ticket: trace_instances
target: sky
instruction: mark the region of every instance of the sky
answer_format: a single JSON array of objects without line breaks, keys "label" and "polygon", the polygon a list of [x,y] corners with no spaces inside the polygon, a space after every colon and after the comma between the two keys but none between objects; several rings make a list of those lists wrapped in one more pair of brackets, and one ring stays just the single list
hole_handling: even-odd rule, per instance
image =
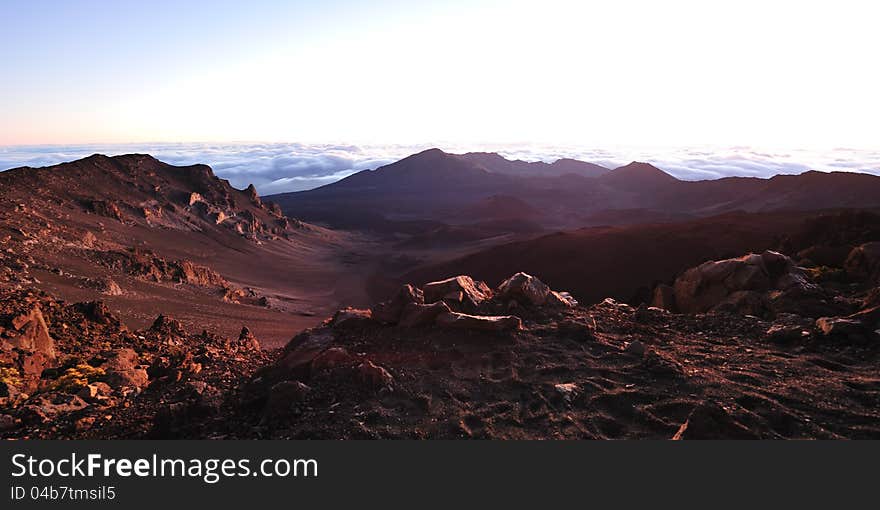
[{"label": "sky", "polygon": [[[834,2],[747,0],[725,3],[681,0],[545,1],[264,1],[2,0],[0,10],[0,146],[52,154],[71,148],[125,144],[152,152],[177,145],[177,151],[210,147],[293,147],[279,157],[298,158],[318,147],[366,147],[364,162],[398,155],[388,147],[552,148],[622,154],[616,147],[637,147],[626,154],[739,147],[786,153],[793,151],[824,152],[823,160],[834,160],[836,149],[871,155],[880,145],[875,124],[880,117],[877,12],[873,2],[842,0]],[[216,164],[246,157],[247,151],[218,158]],[[870,157],[853,168],[876,168]],[[534,156],[544,160],[556,153],[548,150]]]}]

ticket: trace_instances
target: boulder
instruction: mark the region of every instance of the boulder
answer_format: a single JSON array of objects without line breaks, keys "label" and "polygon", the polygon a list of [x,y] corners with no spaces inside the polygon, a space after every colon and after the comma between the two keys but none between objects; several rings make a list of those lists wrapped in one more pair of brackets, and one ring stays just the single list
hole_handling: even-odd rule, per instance
[{"label": "boulder", "polygon": [[675,303],[675,294],[672,286],[664,284],[659,284],[654,290],[652,297],[651,306],[674,312],[677,309]]},{"label": "boulder", "polygon": [[101,367],[105,370],[108,384],[115,388],[121,388],[128,387],[140,390],[149,383],[149,378],[146,370],[141,368],[139,357],[136,351],[130,348],[122,348],[113,352],[108,359]]},{"label": "boulder", "polygon": [[53,359],[56,355],[54,339],[50,336],[47,325],[41,310],[37,304],[33,304],[28,311],[16,316],[11,319],[11,329],[7,330],[7,341],[14,347],[41,354]]},{"label": "boulder", "polygon": [[449,312],[438,315],[436,319],[436,324],[442,328],[473,330],[494,332],[498,332],[518,330],[522,328],[522,321],[518,317],[509,315],[505,316],[478,316],[455,312]]},{"label": "boulder", "polygon": [[687,270],[676,279],[670,296],[666,289],[656,291],[667,295],[654,296],[656,305],[673,303],[677,311],[684,313],[703,313],[713,311],[725,311],[744,314],[761,315],[789,312],[809,315],[820,313],[828,308],[821,289],[810,281],[809,277],[786,256],[772,251],[766,251],[760,254],[751,254],[737,258],[708,262]]},{"label": "boulder", "polygon": [[376,306],[372,309],[372,317],[379,322],[389,324],[395,324],[399,322],[406,306],[412,304],[424,304],[424,294],[420,289],[416,288],[409,284],[405,284],[399,290],[391,299]]},{"label": "boulder", "polygon": [[260,344],[258,340],[248,328],[244,326],[241,331],[238,340],[238,344],[239,348],[247,350],[260,350]]},{"label": "boulder", "polygon": [[520,303],[527,304],[534,306],[540,306],[544,304],[548,297],[551,291],[550,287],[545,284],[535,277],[523,272],[519,272],[502,282],[498,288],[498,295],[504,299],[515,300]]},{"label": "boulder", "polygon": [[854,279],[875,283],[880,283],[880,242],[871,242],[855,247],[849,254],[844,264],[844,268],[849,276]]},{"label": "boulder", "polygon": [[368,309],[357,309],[349,307],[337,311],[334,315],[330,323],[333,328],[350,327],[362,326],[371,322],[372,322],[372,312]]},{"label": "boulder", "polygon": [[406,306],[403,311],[400,318],[399,325],[407,328],[427,326],[433,324],[438,316],[442,314],[451,312],[450,308],[444,301],[439,301],[428,305],[416,303],[411,303]]},{"label": "boulder", "polygon": [[312,361],[323,351],[331,346],[335,339],[332,331],[325,329],[312,329],[298,335],[288,343],[281,358],[276,367],[288,372],[295,377],[300,377],[309,374]]},{"label": "boulder", "polygon": [[432,303],[442,300],[455,307],[473,311],[482,303],[492,297],[492,290],[483,282],[476,282],[469,276],[460,275],[440,281],[428,283],[423,286],[424,299],[425,303]]}]

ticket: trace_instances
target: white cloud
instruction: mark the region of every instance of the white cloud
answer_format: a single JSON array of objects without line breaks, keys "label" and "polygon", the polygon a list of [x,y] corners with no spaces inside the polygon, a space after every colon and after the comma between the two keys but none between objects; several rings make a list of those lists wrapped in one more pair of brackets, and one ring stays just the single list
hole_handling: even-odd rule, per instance
[{"label": "white cloud", "polygon": [[361,170],[375,168],[435,145],[449,152],[466,152],[472,150],[494,150],[511,159],[552,161],[562,157],[569,157],[613,167],[635,160],[649,162],[682,179],[695,180],[735,176],[769,177],[773,175],[800,173],[809,169],[827,171],[837,170],[866,172],[880,175],[880,150],[861,150],[842,148],[825,151],[801,150],[772,150],[744,147],[698,147],[684,148],[612,147],[601,149],[586,149],[569,146],[543,146],[526,144],[513,146],[469,146],[452,144],[390,145],[341,145],[286,143],[178,143],[147,144],[42,146],[22,146],[0,147],[0,170],[23,166],[39,167],[77,159],[96,153],[113,155],[137,152],[150,154],[165,162],[178,165],[205,163],[211,165],[217,176],[228,179],[234,187],[243,188],[252,182],[262,195],[308,189],[334,182]]}]

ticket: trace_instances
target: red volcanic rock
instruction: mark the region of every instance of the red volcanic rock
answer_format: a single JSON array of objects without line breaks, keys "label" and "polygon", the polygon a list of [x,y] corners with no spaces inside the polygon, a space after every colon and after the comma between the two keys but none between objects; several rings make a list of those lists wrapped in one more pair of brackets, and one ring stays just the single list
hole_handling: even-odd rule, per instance
[{"label": "red volcanic rock", "polygon": [[251,202],[258,207],[262,207],[262,202],[253,184],[249,184],[247,188],[243,191]]},{"label": "red volcanic rock", "polygon": [[519,272],[502,282],[497,291],[497,297],[507,300],[514,300],[518,303],[533,306],[548,306],[562,308],[571,308],[579,303],[567,292],[556,292],[537,278],[523,272]]},{"label": "red volcanic rock", "polygon": [[46,322],[40,308],[37,304],[33,304],[27,311],[11,318],[10,323],[11,329],[7,329],[7,341],[13,346],[24,350],[36,352],[52,358],[56,357],[54,339],[50,336]]},{"label": "red volcanic rock", "polygon": [[239,347],[249,350],[260,350],[260,344],[257,338],[253,334],[247,327],[243,327],[240,333],[238,340]]},{"label": "red volcanic rock", "polygon": [[351,307],[339,310],[334,315],[330,324],[333,328],[345,327],[350,327],[363,325],[372,322],[372,312],[368,309],[356,309]]},{"label": "red volcanic rock", "polygon": [[761,254],[751,254],[738,258],[707,262],[686,271],[677,278],[673,286],[674,300],[677,310],[682,313],[699,313],[722,310],[759,315],[769,312],[786,312],[812,314],[822,307],[822,296],[819,288],[813,284],[802,270],[796,267],[789,258],[776,252],[766,251]]},{"label": "red volcanic rock", "polygon": [[23,356],[21,361],[22,373],[26,378],[39,378],[43,371],[51,365],[52,361],[53,360],[46,355],[38,352]]},{"label": "red volcanic rock", "polygon": [[522,329],[522,322],[517,316],[479,316],[453,312],[438,315],[436,319],[436,324],[442,328],[472,330],[480,331],[501,332]]},{"label": "red volcanic rock", "polygon": [[174,279],[180,282],[201,286],[215,286],[224,287],[229,283],[216,272],[209,268],[199,265],[187,260],[181,260],[171,265],[174,273]]},{"label": "red volcanic rock", "polygon": [[673,287],[663,284],[659,284],[654,290],[651,305],[652,306],[670,311],[674,311],[677,309],[675,303],[675,295]]},{"label": "red volcanic rock", "polygon": [[439,301],[428,305],[417,303],[410,303],[403,310],[399,323],[403,327],[419,327],[431,325],[439,315],[452,312],[450,308],[444,301]]},{"label": "red volcanic rock", "polygon": [[522,303],[537,306],[543,305],[551,292],[550,287],[545,284],[538,279],[528,274],[519,272],[502,282],[498,288],[498,295],[505,299],[514,299]]},{"label": "red volcanic rock", "polygon": [[148,376],[147,371],[140,367],[139,357],[136,351],[130,348],[122,348],[112,353],[107,362],[102,366],[107,374],[107,380],[110,385],[117,388],[130,387],[137,389],[145,387],[148,383]]},{"label": "red volcanic rock", "polygon": [[858,246],[851,251],[846,260],[844,266],[848,274],[855,278],[863,280],[868,280],[875,283],[880,283],[880,242],[871,242]]},{"label": "red volcanic rock", "polygon": [[462,275],[439,281],[427,283],[422,287],[425,303],[433,303],[442,300],[454,306],[459,305],[468,310],[476,309],[481,303],[492,297],[492,290],[483,282],[476,282],[469,276]]},{"label": "red volcanic rock", "polygon": [[313,329],[299,334],[290,341],[285,348],[284,353],[277,365],[284,370],[290,372],[295,376],[300,376],[308,374],[311,362],[323,351],[332,345],[335,340],[334,336],[331,330],[327,329]]},{"label": "red volcanic rock", "polygon": [[103,294],[110,296],[118,296],[124,294],[121,288],[116,282],[109,278],[103,278],[98,281],[98,290]]},{"label": "red volcanic rock", "polygon": [[416,288],[409,284],[404,284],[395,296],[391,299],[373,307],[372,312],[372,318],[382,323],[391,324],[397,323],[400,320],[405,308],[411,304],[424,304],[424,294],[420,289]]}]

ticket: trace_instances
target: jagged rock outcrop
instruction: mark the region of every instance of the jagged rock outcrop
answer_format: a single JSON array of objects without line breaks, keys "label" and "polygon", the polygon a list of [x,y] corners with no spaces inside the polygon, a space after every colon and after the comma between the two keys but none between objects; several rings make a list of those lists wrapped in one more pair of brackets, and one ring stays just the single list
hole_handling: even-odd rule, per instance
[{"label": "jagged rock outcrop", "polygon": [[136,249],[122,251],[95,251],[91,253],[93,260],[107,267],[124,272],[132,276],[157,282],[167,282],[182,283],[205,287],[229,287],[229,282],[213,269],[200,265],[188,260],[169,260],[150,250]]},{"label": "jagged rock outcrop", "polygon": [[263,207],[263,204],[258,194],[254,185],[250,183],[244,191],[245,194],[252,203],[258,207]]},{"label": "jagged rock outcrop", "polygon": [[484,282],[474,281],[470,276],[461,275],[439,281],[427,283],[422,288],[425,303],[429,304],[442,300],[446,302],[455,309],[466,311],[476,310],[482,303],[492,297],[492,291]]}]

